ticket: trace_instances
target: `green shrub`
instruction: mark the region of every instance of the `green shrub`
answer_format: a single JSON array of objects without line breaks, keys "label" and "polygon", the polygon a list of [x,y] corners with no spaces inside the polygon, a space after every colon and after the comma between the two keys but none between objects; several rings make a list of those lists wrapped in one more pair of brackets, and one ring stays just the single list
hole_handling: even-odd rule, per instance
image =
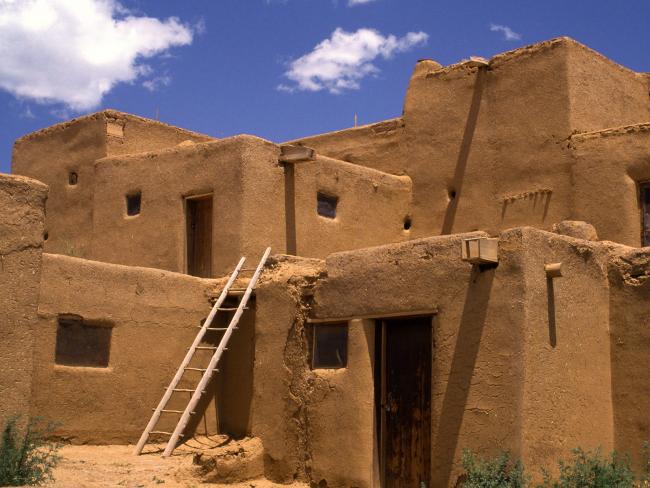
[{"label": "green shrub", "polygon": [[13,418],[8,421],[3,431],[0,441],[0,486],[36,485],[48,480],[52,479],[52,471],[60,459],[57,453],[58,445],[46,440],[46,436],[54,429],[51,425],[43,427],[39,419],[32,419],[20,434],[16,425],[17,419]]},{"label": "green shrub", "polygon": [[552,480],[548,473],[544,473],[544,482],[543,487],[558,488],[630,488],[634,487],[635,476],[628,456],[622,456],[614,451],[607,457],[603,457],[599,449],[592,451],[587,451],[577,448],[572,451],[572,457],[570,461],[559,461],[559,480]]},{"label": "green shrub", "polygon": [[465,470],[464,479],[462,486],[466,488],[522,488],[528,486],[528,482],[524,472],[523,464],[519,461],[513,462],[509,452],[503,452],[493,459],[485,459],[479,458],[465,448],[462,457],[462,464]]}]

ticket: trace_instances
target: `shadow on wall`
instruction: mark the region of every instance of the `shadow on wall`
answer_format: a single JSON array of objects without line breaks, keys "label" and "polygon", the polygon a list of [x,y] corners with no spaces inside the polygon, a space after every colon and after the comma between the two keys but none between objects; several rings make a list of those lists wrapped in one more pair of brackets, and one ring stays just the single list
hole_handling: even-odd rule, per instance
[{"label": "shadow on wall", "polygon": [[495,272],[495,268],[482,271],[478,266],[474,266],[472,271],[461,318],[451,366],[434,440],[434,464],[432,486],[448,486],[455,454],[458,446],[458,439],[479,349]]},{"label": "shadow on wall", "polygon": [[530,222],[536,219],[541,223],[545,222],[547,217],[552,195],[551,189],[537,189],[518,194],[505,196],[502,203],[501,220],[503,222],[510,221],[514,225],[521,221],[526,222]]},{"label": "shadow on wall", "polygon": [[467,164],[478,118],[480,106],[486,83],[487,68],[482,67],[478,68],[474,90],[459,152],[455,170],[452,182],[452,186],[449,190],[449,202],[445,214],[441,231],[441,235],[451,234],[453,227],[460,197]]},{"label": "shadow on wall", "polygon": [[552,347],[556,347],[557,342],[556,327],[556,311],[555,302],[554,285],[553,278],[547,276],[547,299],[548,317],[549,339],[549,343]]}]

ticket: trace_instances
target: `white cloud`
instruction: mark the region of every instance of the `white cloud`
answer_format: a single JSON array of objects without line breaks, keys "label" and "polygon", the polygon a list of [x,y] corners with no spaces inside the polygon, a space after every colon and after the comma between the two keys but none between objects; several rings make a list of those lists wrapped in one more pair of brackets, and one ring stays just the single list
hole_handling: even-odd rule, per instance
[{"label": "white cloud", "polygon": [[396,53],[402,52],[427,43],[428,35],[423,32],[410,32],[399,38],[393,35],[384,36],[376,30],[365,28],[349,33],[338,27],[329,38],[322,41],[309,53],[291,62],[285,75],[294,84],[278,86],[279,90],[292,91],[298,90],[313,91],[327,90],[331,93],[337,94],[350,89],[358,89],[362,78],[380,72],[373,62],[378,57],[387,59]]},{"label": "white cloud", "polygon": [[134,81],[139,77],[153,75],[153,70],[141,61],[145,58],[150,58],[165,52],[169,47],[191,44],[193,36],[192,29],[173,17],[163,21],[150,17],[132,15],[115,0],[0,0],[0,87],[18,97],[31,99],[41,103],[61,103],[70,110],[77,111],[93,108],[100,104],[102,98],[117,83]]},{"label": "white cloud", "polygon": [[171,77],[167,75],[162,76],[158,76],[148,80],[145,80],[142,84],[143,87],[152,92],[169,85],[171,82]]},{"label": "white cloud", "polygon": [[507,26],[494,24],[490,24],[490,31],[495,32],[502,32],[505,40],[512,41],[519,40],[522,38],[521,34],[517,33]]},{"label": "white cloud", "polygon": [[353,6],[365,4],[370,3],[375,1],[377,0],[348,0],[348,6],[352,7]]}]

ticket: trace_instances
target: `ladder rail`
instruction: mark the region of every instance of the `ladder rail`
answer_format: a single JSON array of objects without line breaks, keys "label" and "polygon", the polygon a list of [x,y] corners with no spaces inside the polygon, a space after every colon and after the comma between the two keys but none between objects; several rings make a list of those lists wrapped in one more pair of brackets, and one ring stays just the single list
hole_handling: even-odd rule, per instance
[{"label": "ladder rail", "polygon": [[270,254],[272,248],[268,247],[265,251],[253,275],[250,280],[238,307],[231,320],[221,340],[217,349],[214,353],[204,373],[169,440],[163,453],[163,457],[167,457],[172,454],[189,421],[191,413],[198,404],[202,396],[203,392],[206,388],[235,328],[246,307],[249,298],[256,284]]},{"label": "ladder rail", "polygon": [[201,342],[219,309],[226,298],[230,289],[236,280],[247,258],[242,257],[235,268],[201,328],[197,334],[191,346],[185,356],[182,362],[151,417],[136,446],[134,454],[139,455],[146,444],[150,434],[153,430],[159,420],[163,410],[169,401],[182,377],[186,368],[192,360],[197,347]]}]

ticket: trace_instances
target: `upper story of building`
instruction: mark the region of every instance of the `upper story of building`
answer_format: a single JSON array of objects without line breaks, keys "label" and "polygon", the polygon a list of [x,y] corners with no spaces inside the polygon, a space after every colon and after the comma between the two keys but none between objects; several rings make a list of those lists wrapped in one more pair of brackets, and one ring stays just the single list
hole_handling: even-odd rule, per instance
[{"label": "upper story of building", "polygon": [[270,244],[275,251],[317,258],[333,252],[434,235],[483,230],[493,234],[507,228],[524,225],[547,229],[561,220],[584,220],[594,224],[600,237],[633,246],[650,245],[650,77],[618,65],[571,39],[559,38],[495,56],[490,60],[474,59],[445,67],[428,59],[417,63],[406,93],[403,114],[398,118],[277,145],[252,136],[237,136],[220,140],[115,111],[105,111],[48,128],[20,138],[14,147],[13,172],[41,180],[49,185],[46,251],[123,264],[146,266],[207,276],[221,276],[241,254],[253,254]]}]

